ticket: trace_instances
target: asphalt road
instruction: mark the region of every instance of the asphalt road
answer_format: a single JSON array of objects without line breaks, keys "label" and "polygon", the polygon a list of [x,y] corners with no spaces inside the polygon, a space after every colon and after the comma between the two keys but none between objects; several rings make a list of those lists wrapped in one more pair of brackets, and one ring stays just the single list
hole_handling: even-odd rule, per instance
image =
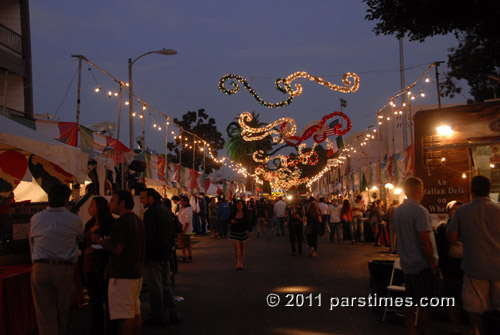
[{"label": "asphalt road", "polygon": [[[370,307],[340,307],[330,308],[330,298],[335,297],[368,297],[370,290],[368,264],[371,260],[395,259],[382,248],[375,248],[372,243],[359,243],[331,244],[326,242],[326,238],[319,238],[318,257],[311,257],[307,249],[303,255],[292,257],[288,237],[279,237],[269,234],[264,238],[257,239],[253,236],[246,244],[244,271],[235,271],[232,241],[205,237],[196,237],[193,247],[193,263],[187,264],[181,263],[176,278],[175,295],[185,298],[179,304],[181,323],[177,325],[155,326],[143,326],[144,334],[285,334],[289,335],[392,334],[404,334],[403,319],[392,314],[385,323],[381,322],[381,315]],[[72,334],[83,333],[87,324],[88,313],[84,309],[73,313],[69,331]],[[433,327],[436,334],[446,334],[451,331],[445,313],[436,313]],[[270,293],[277,293],[281,299],[277,307],[269,307],[266,298]],[[148,312],[149,304],[145,300],[142,306],[144,316]],[[288,302],[296,306],[285,306]],[[296,294],[287,298],[286,294]]]}]

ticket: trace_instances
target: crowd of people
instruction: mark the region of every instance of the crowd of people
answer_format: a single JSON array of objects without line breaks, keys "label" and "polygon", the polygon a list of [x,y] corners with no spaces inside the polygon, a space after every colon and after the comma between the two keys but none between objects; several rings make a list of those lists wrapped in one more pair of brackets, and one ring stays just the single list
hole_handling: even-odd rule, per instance
[{"label": "crowd of people", "polygon": [[[267,234],[289,237],[292,257],[303,254],[304,237],[311,257],[318,256],[318,238],[325,236],[329,243],[361,243],[372,239],[376,248],[384,244],[392,254],[398,252],[405,277],[406,295],[416,298],[440,296],[443,284],[445,296],[453,296],[461,303],[449,309],[453,331],[458,332],[458,322],[462,306],[470,315],[475,334],[480,334],[480,313],[492,307],[500,308],[500,228],[495,220],[500,213],[500,207],[488,199],[491,185],[487,178],[479,176],[472,180],[472,203],[465,205],[455,200],[447,205],[449,221],[433,230],[429,213],[420,203],[423,197],[423,182],[415,177],[406,178],[403,185],[407,199],[400,205],[395,199],[387,209],[382,200],[376,199],[366,207],[361,196],[357,196],[352,204],[348,199],[308,199],[285,202],[281,196],[275,200],[263,199],[245,201],[236,197],[229,202],[223,197],[209,198],[202,195],[189,197],[185,195],[162,199],[158,192],[151,188],[140,191],[140,202],[145,209],[143,220],[134,213],[135,200],[131,193],[124,190],[114,192],[109,202],[103,197],[92,197],[88,211],[92,218],[83,226],[80,218],[65,209],[71,192],[64,184],[55,184],[49,192],[49,208],[31,217],[30,244],[33,264],[32,287],[40,334],[64,334],[77,281],[75,267],[81,250],[82,272],[89,297],[92,334],[139,334],[143,323],[140,306],[141,290],[144,280],[149,290],[150,313],[143,322],[158,325],[181,322],[170,277],[177,262],[193,263],[191,236],[195,234],[233,240],[236,271],[244,269],[245,243],[255,232],[257,238],[265,238]],[[408,334],[415,334],[415,308],[405,308],[405,323]],[[419,311],[419,322],[424,332],[430,328],[430,313],[422,307]],[[181,249],[181,256],[176,260],[176,249]]]}]

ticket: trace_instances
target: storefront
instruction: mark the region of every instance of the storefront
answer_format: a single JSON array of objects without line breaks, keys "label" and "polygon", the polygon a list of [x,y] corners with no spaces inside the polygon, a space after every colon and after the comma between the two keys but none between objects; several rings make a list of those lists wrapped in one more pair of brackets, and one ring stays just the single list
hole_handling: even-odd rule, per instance
[{"label": "storefront", "polygon": [[416,113],[414,121],[415,147],[415,175],[423,179],[425,196],[422,203],[431,213],[444,217],[446,213],[446,204],[452,200],[459,200],[465,203],[470,202],[470,180],[477,175],[484,175],[490,178],[492,182],[491,200],[499,202],[500,184],[500,102],[492,102],[421,111]]}]

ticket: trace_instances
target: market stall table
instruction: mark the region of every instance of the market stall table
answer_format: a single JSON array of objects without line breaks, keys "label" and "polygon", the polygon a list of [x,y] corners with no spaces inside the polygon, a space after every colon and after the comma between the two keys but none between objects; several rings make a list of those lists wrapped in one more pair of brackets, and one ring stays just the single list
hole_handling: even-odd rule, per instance
[{"label": "market stall table", "polygon": [[30,281],[31,267],[30,263],[25,265],[16,265],[0,266],[0,335],[15,334],[29,334],[33,332],[37,329],[37,321],[33,304]]}]

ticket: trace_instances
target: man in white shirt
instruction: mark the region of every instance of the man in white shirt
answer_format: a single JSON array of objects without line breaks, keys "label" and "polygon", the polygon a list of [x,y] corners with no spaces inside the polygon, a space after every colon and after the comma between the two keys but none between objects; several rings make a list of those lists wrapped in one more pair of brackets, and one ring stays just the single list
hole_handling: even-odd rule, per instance
[{"label": "man in white shirt", "polygon": [[65,207],[71,194],[71,190],[66,184],[56,183],[50,189],[48,195],[49,207],[31,217],[29,237],[33,266],[31,280],[33,299],[40,335],[50,335],[65,334],[71,303],[75,289],[76,275],[74,264],[77,260],[78,254],[78,243],[83,239],[83,225],[81,219],[76,215],[68,211]]},{"label": "man in white shirt", "polygon": [[338,199],[333,199],[331,203],[328,207],[329,215],[329,222],[328,222],[330,229],[330,233],[328,241],[332,243],[336,233],[337,235],[338,244],[342,243],[342,234],[341,225],[342,227],[341,218],[341,211],[342,207],[338,203]]},{"label": "man in white shirt", "polygon": [[285,236],[285,231],[284,233],[286,218],[286,214],[287,216],[286,210],[287,204],[282,200],[282,196],[280,196],[277,201],[274,205],[274,211],[277,221],[277,236],[280,236],[281,231],[281,235]]}]

